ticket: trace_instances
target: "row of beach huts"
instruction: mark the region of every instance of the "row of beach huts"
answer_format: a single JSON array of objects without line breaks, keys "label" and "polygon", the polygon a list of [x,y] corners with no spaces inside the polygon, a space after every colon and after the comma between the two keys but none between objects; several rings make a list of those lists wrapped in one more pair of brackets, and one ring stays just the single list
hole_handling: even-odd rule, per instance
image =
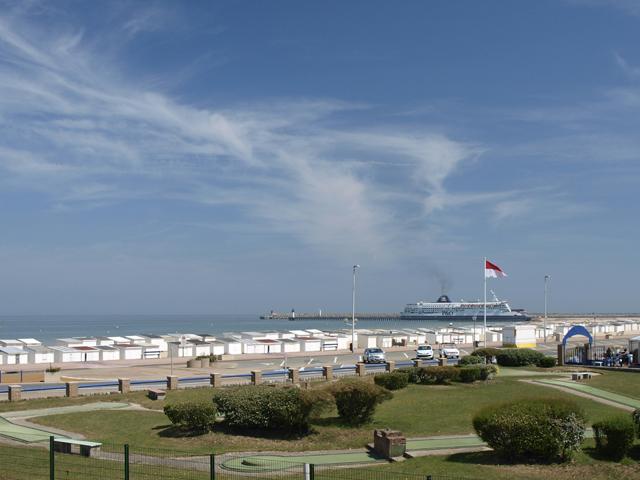
[{"label": "row of beach huts", "polygon": [[[49,364],[168,358],[188,358],[200,356],[231,356],[299,353],[312,352],[349,351],[352,339],[350,329],[327,331],[313,329],[298,330],[229,333],[221,334],[169,334],[163,335],[149,334],[95,337],[75,337],[58,339],[55,345],[45,345],[34,338],[0,339],[0,365]],[[531,347],[545,337],[560,342],[572,325],[583,324],[594,336],[637,335],[640,331],[640,319],[631,318],[616,321],[578,322],[567,320],[560,322],[547,322],[546,333],[541,322],[535,322],[504,326],[487,327],[486,340],[489,345],[504,344]],[[357,347],[361,349],[375,347],[386,349],[395,347],[406,348],[427,343],[432,345],[455,344],[471,344],[485,340],[483,326],[465,327],[451,325],[435,330],[427,328],[385,329],[358,329],[355,333]]]}]

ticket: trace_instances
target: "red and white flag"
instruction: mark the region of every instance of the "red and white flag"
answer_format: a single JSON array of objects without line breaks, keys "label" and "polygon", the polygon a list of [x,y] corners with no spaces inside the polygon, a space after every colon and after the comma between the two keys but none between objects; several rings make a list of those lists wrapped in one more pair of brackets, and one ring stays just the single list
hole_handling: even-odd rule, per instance
[{"label": "red and white flag", "polygon": [[485,278],[491,278],[506,277],[507,275],[500,267],[487,260],[485,262]]}]

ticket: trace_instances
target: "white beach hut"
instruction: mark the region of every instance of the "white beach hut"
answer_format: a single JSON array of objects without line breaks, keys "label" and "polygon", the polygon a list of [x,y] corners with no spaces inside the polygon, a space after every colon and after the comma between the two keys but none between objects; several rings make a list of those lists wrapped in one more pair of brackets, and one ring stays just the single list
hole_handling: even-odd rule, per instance
[{"label": "white beach hut", "polygon": [[282,347],[283,353],[293,353],[300,352],[300,347],[301,349],[300,343],[297,339],[291,338],[284,338],[280,340]]},{"label": "white beach hut", "polygon": [[28,363],[33,364],[46,364],[55,362],[54,352],[47,347],[40,345],[31,345],[24,348],[28,354]]},{"label": "white beach hut", "polygon": [[120,350],[112,345],[99,345],[95,347],[100,353],[100,361],[112,361],[120,359]]},{"label": "white beach hut", "polygon": [[0,357],[2,364],[7,365],[28,364],[28,352],[21,348],[14,346],[4,346],[0,348]]},{"label": "white beach hut", "polygon": [[81,362],[82,360],[82,356],[81,352],[71,347],[57,345],[48,347],[54,352],[54,359],[56,363]]},{"label": "white beach hut", "polygon": [[137,360],[143,358],[143,348],[142,346],[130,343],[117,343],[114,345],[120,352],[120,358],[124,360]]},{"label": "white beach hut", "polygon": [[242,354],[243,350],[241,341],[237,339],[228,336],[218,339],[223,344],[225,349],[224,353],[231,355],[237,355]]},{"label": "white beach hut", "polygon": [[214,355],[223,355],[225,352],[225,345],[223,342],[219,341],[212,341],[214,342],[210,342],[211,348],[211,353]]},{"label": "white beach hut", "polygon": [[81,353],[81,361],[85,362],[96,361],[100,361],[100,350],[93,346],[78,346],[74,349]]}]

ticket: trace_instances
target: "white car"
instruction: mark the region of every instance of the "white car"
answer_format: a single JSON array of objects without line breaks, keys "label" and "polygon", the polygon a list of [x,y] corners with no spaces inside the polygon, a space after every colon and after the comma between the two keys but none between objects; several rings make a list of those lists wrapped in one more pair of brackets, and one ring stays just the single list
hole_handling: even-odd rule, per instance
[{"label": "white car", "polygon": [[419,345],[416,350],[416,358],[419,359],[428,359],[430,360],[434,358],[434,354],[431,345]]},{"label": "white car", "polygon": [[455,346],[451,345],[446,345],[448,346],[443,346],[441,349],[441,355],[446,358],[449,359],[459,359],[460,355],[459,351]]}]

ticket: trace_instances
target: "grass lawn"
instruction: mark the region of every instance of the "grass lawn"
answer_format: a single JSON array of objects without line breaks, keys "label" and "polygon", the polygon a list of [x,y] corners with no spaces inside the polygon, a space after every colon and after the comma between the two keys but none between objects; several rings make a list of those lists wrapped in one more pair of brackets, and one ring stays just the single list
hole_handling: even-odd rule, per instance
[{"label": "grass lawn", "polygon": [[[590,421],[596,421],[619,412],[614,408],[546,387],[519,382],[516,377],[504,377],[488,383],[466,384],[457,384],[450,386],[421,386],[411,385],[406,389],[395,392],[393,399],[380,405],[372,423],[362,428],[352,428],[341,426],[335,413],[315,421],[312,433],[301,438],[255,437],[228,433],[219,431],[197,436],[179,436],[163,413],[152,411],[100,411],[33,418],[34,423],[61,428],[68,431],[81,433],[90,439],[109,444],[120,444],[127,443],[141,447],[175,449],[206,453],[210,452],[271,450],[278,451],[295,451],[352,448],[362,447],[372,440],[372,429],[386,427],[400,430],[409,437],[467,433],[473,432],[471,421],[475,413],[483,406],[507,400],[530,398],[571,398],[584,408]],[[210,400],[213,392],[210,388],[173,391],[167,401]],[[160,402],[153,402],[157,409]]]},{"label": "grass lawn", "polygon": [[602,374],[593,376],[591,380],[586,381],[585,384],[605,390],[635,398],[640,399],[640,372],[628,372],[602,371],[598,370]]}]

